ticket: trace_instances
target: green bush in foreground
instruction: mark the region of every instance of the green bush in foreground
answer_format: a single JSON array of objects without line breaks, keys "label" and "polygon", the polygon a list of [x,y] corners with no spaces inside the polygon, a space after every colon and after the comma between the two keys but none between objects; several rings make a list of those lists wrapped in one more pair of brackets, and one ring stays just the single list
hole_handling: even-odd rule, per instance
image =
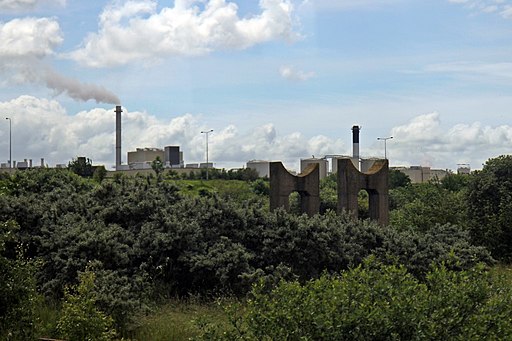
[{"label": "green bush in foreground", "polygon": [[241,319],[231,319],[237,321],[229,331],[212,332],[211,326],[204,328],[203,340],[210,337],[232,339],[261,340],[445,340],[510,339],[512,335],[512,290],[502,277],[491,275],[480,266],[464,271],[450,271],[443,265],[433,267],[428,273],[424,282],[420,282],[402,266],[382,265],[370,257],[362,265],[335,276],[326,274],[303,285],[298,282],[282,282],[269,293],[263,283],[255,286]]},{"label": "green bush in foreground", "polygon": [[89,340],[104,341],[112,340],[116,333],[113,327],[113,319],[97,309],[96,304],[97,299],[94,290],[94,286],[95,276],[93,272],[87,271],[80,275],[80,282],[78,286],[74,288],[66,288],[64,296],[64,302],[62,308],[62,315],[57,325],[57,330],[66,340],[75,341]]}]

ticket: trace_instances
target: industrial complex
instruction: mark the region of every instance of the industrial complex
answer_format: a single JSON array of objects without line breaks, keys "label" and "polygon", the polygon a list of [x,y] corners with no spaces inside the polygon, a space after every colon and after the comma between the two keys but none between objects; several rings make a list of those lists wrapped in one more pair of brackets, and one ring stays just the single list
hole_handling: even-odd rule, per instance
[{"label": "industrial complex", "polygon": [[[208,162],[184,163],[184,154],[179,145],[171,145],[160,147],[141,147],[127,153],[126,163],[122,164],[122,110],[120,105],[115,107],[115,171],[127,174],[140,172],[144,173],[152,170],[152,162],[158,158],[163,164],[165,169],[172,169],[178,172],[190,172],[202,168],[214,168],[214,163]],[[319,178],[322,179],[331,174],[337,173],[338,159],[351,159],[354,168],[366,174],[380,158],[361,158],[359,151],[359,144],[360,126],[354,125],[352,129],[352,155],[328,155],[318,158],[305,158],[300,160],[300,173],[304,172],[310,165],[318,165]],[[446,169],[435,169],[424,166],[411,166],[409,167],[390,167],[390,169],[398,170],[408,175],[412,183],[421,183],[430,181],[434,179],[441,179],[452,172]],[[7,171],[17,169],[21,170],[31,168],[48,167],[43,157],[37,163],[30,159],[25,159],[21,161],[9,160],[5,163],[0,163],[0,170]],[[256,170],[260,177],[270,177],[270,165],[272,161],[266,160],[251,160],[246,163],[246,167]],[[458,166],[457,173],[462,174],[470,174],[470,168],[468,164]],[[68,164],[56,164],[53,168],[65,168]]]}]

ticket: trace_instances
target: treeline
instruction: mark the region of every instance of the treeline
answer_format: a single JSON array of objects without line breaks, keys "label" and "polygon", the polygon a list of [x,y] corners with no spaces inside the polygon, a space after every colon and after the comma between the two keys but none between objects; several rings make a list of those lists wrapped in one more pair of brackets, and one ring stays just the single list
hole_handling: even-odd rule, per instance
[{"label": "treeline", "polygon": [[[46,299],[61,300],[67,286],[79,284],[79,274],[94,273],[94,306],[114,320],[117,330],[126,332],[132,324],[132,318],[163,298],[190,294],[243,296],[250,291],[253,284],[262,281],[270,289],[282,280],[296,280],[303,284],[325,273],[333,274],[356,267],[371,255],[381,264],[401,264],[408,273],[419,281],[425,281],[433,264],[442,265],[449,270],[468,270],[480,263],[491,265],[495,259],[508,260],[512,246],[506,239],[509,235],[507,190],[512,194],[511,174],[504,171],[512,162],[510,156],[489,160],[483,170],[466,178],[454,175],[442,181],[418,186],[400,182],[391,192],[391,226],[381,227],[370,221],[357,221],[329,210],[333,197],[331,178],[322,183],[323,214],[310,218],[280,211],[268,212],[266,190],[255,191],[250,200],[239,201],[221,193],[203,192],[194,196],[183,194],[186,182],[168,180],[158,181],[151,177],[100,179],[86,179],[66,170],[40,169],[0,176],[0,220],[3,224],[0,264],[3,278],[0,284],[5,301],[0,307],[0,336],[15,329],[31,312],[21,309],[36,291]],[[8,279],[19,272],[28,279],[19,283]],[[263,180],[256,180],[254,188],[266,188]]]}]

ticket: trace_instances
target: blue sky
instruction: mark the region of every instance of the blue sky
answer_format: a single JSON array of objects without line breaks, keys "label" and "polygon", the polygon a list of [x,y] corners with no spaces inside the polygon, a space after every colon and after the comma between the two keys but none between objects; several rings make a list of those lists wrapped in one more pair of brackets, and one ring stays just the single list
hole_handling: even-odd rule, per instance
[{"label": "blue sky", "polygon": [[[427,165],[437,168],[456,168],[458,163],[469,163],[476,170],[489,158],[510,152],[512,145],[510,118],[512,103],[512,0],[379,0],[339,1],[321,0],[236,0],[126,1],[0,0],[0,113],[13,117],[14,159],[45,157],[51,163],[65,163],[72,157],[83,155],[110,166],[114,163],[114,141],[113,108],[118,101],[124,108],[123,153],[138,147],[160,147],[171,144],[181,144],[187,163],[204,159],[204,142],[201,130],[212,129],[210,157],[219,167],[240,167],[251,159],[283,160],[290,168],[297,168],[299,158],[329,154],[350,154],[350,129],[353,124],[362,124],[361,151],[362,156],[383,156],[383,145],[376,137],[395,136],[387,145],[391,165]],[[0,160],[7,160],[7,124],[0,126]]]}]

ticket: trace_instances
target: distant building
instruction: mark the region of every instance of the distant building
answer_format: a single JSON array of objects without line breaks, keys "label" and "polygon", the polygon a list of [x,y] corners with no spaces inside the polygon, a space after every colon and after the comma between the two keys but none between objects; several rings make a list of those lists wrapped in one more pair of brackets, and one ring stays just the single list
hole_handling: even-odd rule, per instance
[{"label": "distant building", "polygon": [[301,159],[300,162],[300,170],[301,174],[310,164],[318,164],[319,166],[319,178],[322,179],[326,177],[327,176],[328,166],[328,160],[323,158],[322,159],[316,158],[312,157],[314,158]]},{"label": "distant building", "polygon": [[179,146],[167,146],[163,149],[157,148],[138,148],[134,151],[128,152],[128,169],[150,169],[153,161],[158,157],[164,164],[165,168],[184,168],[183,157],[183,152],[181,152]]},{"label": "distant building", "polygon": [[471,173],[471,169],[469,165],[470,164],[461,164],[457,169],[457,174],[469,174]]},{"label": "distant building", "polygon": [[431,169],[430,167],[414,166],[410,167],[392,167],[392,169],[400,171],[409,176],[411,183],[425,183],[431,180],[437,179],[441,180],[451,172],[449,170],[437,169]]},{"label": "distant building", "polygon": [[180,151],[180,147],[178,146],[167,146],[165,147],[164,148],[164,156],[163,161],[165,162],[165,166],[167,167],[176,168],[181,168],[184,166],[183,159],[183,152]]},{"label": "distant building", "polygon": [[270,165],[269,167],[270,161],[256,160],[247,161],[246,168],[251,169],[255,169],[258,174],[259,177],[270,177]]}]

